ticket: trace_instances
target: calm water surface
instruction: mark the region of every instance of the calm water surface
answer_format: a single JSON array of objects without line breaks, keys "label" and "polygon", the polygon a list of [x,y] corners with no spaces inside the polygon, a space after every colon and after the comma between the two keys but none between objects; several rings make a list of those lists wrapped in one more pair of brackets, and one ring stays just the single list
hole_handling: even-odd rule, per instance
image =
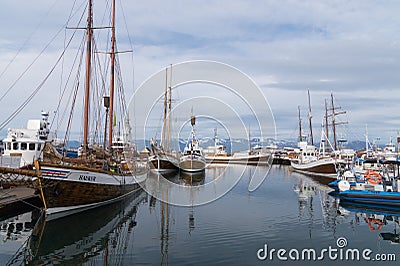
[{"label": "calm water surface", "polygon": [[[273,166],[266,180],[255,192],[248,192],[249,175],[264,174],[265,169],[252,167],[232,166],[224,172],[227,177],[244,172],[243,176],[235,187],[226,195],[213,202],[198,207],[179,207],[169,205],[149,196],[143,191],[123,202],[50,222],[37,222],[40,215],[39,211],[29,212],[7,220],[1,219],[0,265],[19,265],[24,263],[24,258],[30,265],[51,265],[55,264],[80,265],[124,265],[141,264],[202,265],[206,264],[265,265],[284,265],[291,264],[300,265],[321,264],[321,261],[302,260],[298,261],[288,258],[289,251],[294,257],[296,248],[300,253],[305,249],[314,249],[319,257],[322,249],[337,249],[337,260],[330,259],[326,252],[324,256],[323,265],[387,265],[395,262],[359,261],[340,259],[340,250],[345,254],[347,249],[371,250],[370,258],[375,258],[376,254],[395,254],[397,261],[400,260],[400,246],[394,243],[398,240],[399,213],[383,212],[381,210],[360,208],[353,206],[340,206],[335,198],[328,195],[329,189],[324,183],[301,174],[291,172],[288,166]],[[272,259],[258,260],[257,251],[266,245],[269,252],[272,249],[285,249],[288,261],[280,261],[275,253]],[[208,182],[222,172],[214,167],[206,170],[205,178],[195,181],[201,183]],[[337,239],[344,238],[348,245],[338,247]],[[175,182],[189,182],[176,177]]]}]

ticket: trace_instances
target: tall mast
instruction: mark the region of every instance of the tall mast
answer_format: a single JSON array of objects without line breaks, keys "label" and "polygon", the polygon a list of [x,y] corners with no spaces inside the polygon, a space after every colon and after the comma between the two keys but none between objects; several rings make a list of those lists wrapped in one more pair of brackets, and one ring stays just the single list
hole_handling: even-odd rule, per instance
[{"label": "tall mast", "polygon": [[334,149],[337,150],[336,131],[336,127],[335,118],[336,113],[335,115],[335,109],[333,97],[333,95],[331,92],[331,97],[332,113],[332,127],[333,135]]},{"label": "tall mast", "polygon": [[167,105],[168,87],[168,68],[166,68],[166,76],[164,98],[164,109],[163,124],[162,133],[161,142],[161,146],[167,145],[166,144],[166,128],[167,110]]},{"label": "tall mast", "polygon": [[87,37],[87,41],[86,64],[86,76],[85,87],[84,110],[84,114],[83,137],[84,153],[85,155],[88,147],[89,117],[89,102],[90,92],[91,66],[92,44],[92,21],[93,23],[92,16],[92,2],[93,1],[89,0],[88,5],[88,14],[86,31]]},{"label": "tall mast", "polygon": [[328,122],[329,124],[328,119],[328,106],[327,99],[325,99],[325,131],[326,139],[330,138],[329,137],[329,126]]},{"label": "tall mast", "polygon": [[312,128],[312,117],[311,108],[310,93],[308,89],[308,97],[309,111],[308,116],[309,120],[310,136],[311,141],[311,145],[314,145],[313,135]]},{"label": "tall mast", "polygon": [[111,41],[110,64],[111,62],[110,77],[110,98],[109,117],[109,147],[111,150],[113,137],[114,115],[114,99],[115,77],[115,0],[113,0],[112,3],[112,21],[111,30],[112,32]]},{"label": "tall mast", "polygon": [[367,125],[366,123],[365,130],[366,128],[365,139],[366,151],[367,157],[368,155],[369,148],[368,143],[369,141],[368,136],[368,132]]},{"label": "tall mast", "polygon": [[300,110],[300,106],[298,106],[298,111],[299,127],[299,142],[303,141],[302,140],[302,128],[301,117]]},{"label": "tall mast", "polygon": [[169,91],[168,108],[168,127],[167,144],[167,150],[170,151],[171,147],[171,119],[172,101],[172,63],[170,66],[170,74]]}]

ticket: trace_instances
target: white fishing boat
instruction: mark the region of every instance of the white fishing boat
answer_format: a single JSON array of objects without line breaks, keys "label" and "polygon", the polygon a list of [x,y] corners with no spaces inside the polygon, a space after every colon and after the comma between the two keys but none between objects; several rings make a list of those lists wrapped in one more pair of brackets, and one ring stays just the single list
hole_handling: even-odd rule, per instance
[{"label": "white fishing boat", "polygon": [[12,128],[8,129],[7,137],[3,139],[4,151],[3,155],[0,158],[0,167],[20,168],[28,165],[33,164],[34,160],[43,160],[43,150],[46,141],[51,141],[48,118],[50,113],[46,112],[41,112],[42,120],[28,120],[26,128],[18,128],[14,129]]},{"label": "white fishing boat", "polygon": [[204,171],[206,167],[206,161],[203,155],[202,150],[197,139],[195,135],[194,127],[195,123],[195,118],[193,115],[191,118],[191,132],[184,150],[179,162],[179,167],[182,171],[191,172],[197,172]]},{"label": "white fishing boat", "polygon": [[250,148],[249,150],[238,152],[231,154],[226,151],[226,147],[220,143],[219,137],[215,128],[214,141],[214,146],[209,146],[205,149],[203,151],[204,156],[207,163],[220,164],[235,164],[258,165],[267,165],[271,163],[270,161],[272,153],[270,148],[266,146],[260,146],[258,145]]}]

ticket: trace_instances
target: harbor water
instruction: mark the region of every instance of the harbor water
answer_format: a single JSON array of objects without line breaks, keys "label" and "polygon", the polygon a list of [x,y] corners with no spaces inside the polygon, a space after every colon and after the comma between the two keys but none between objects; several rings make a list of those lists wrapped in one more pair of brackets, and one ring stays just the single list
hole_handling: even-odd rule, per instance
[{"label": "harbor water", "polygon": [[[251,175],[264,175],[267,168],[236,165],[223,170],[224,179],[241,175],[241,179],[230,191],[217,200],[198,206],[177,206],[165,203],[141,191],[121,202],[52,221],[46,222],[40,219],[40,210],[35,210],[13,217],[1,218],[0,265],[20,265],[26,263],[32,265],[131,265],[136,264],[155,265],[285,265],[289,264],[302,265],[355,265],[394,265],[400,258],[398,212],[347,205],[341,206],[338,200],[328,194],[332,190],[326,185],[327,181],[293,172],[289,166],[274,165],[262,185],[255,191],[249,192],[248,188]],[[213,180],[218,172],[218,166],[210,166],[200,180],[182,180],[180,176],[172,177],[172,181],[198,186]]]}]

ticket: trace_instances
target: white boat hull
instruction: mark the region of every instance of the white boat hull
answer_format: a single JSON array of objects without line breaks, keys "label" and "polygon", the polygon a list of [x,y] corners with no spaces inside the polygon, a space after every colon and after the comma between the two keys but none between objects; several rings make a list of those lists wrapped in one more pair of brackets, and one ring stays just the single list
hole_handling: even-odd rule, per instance
[{"label": "white boat hull", "polygon": [[181,157],[179,165],[179,167],[182,171],[191,172],[197,172],[204,171],[206,167],[206,162],[203,156],[188,155],[186,156]]}]

